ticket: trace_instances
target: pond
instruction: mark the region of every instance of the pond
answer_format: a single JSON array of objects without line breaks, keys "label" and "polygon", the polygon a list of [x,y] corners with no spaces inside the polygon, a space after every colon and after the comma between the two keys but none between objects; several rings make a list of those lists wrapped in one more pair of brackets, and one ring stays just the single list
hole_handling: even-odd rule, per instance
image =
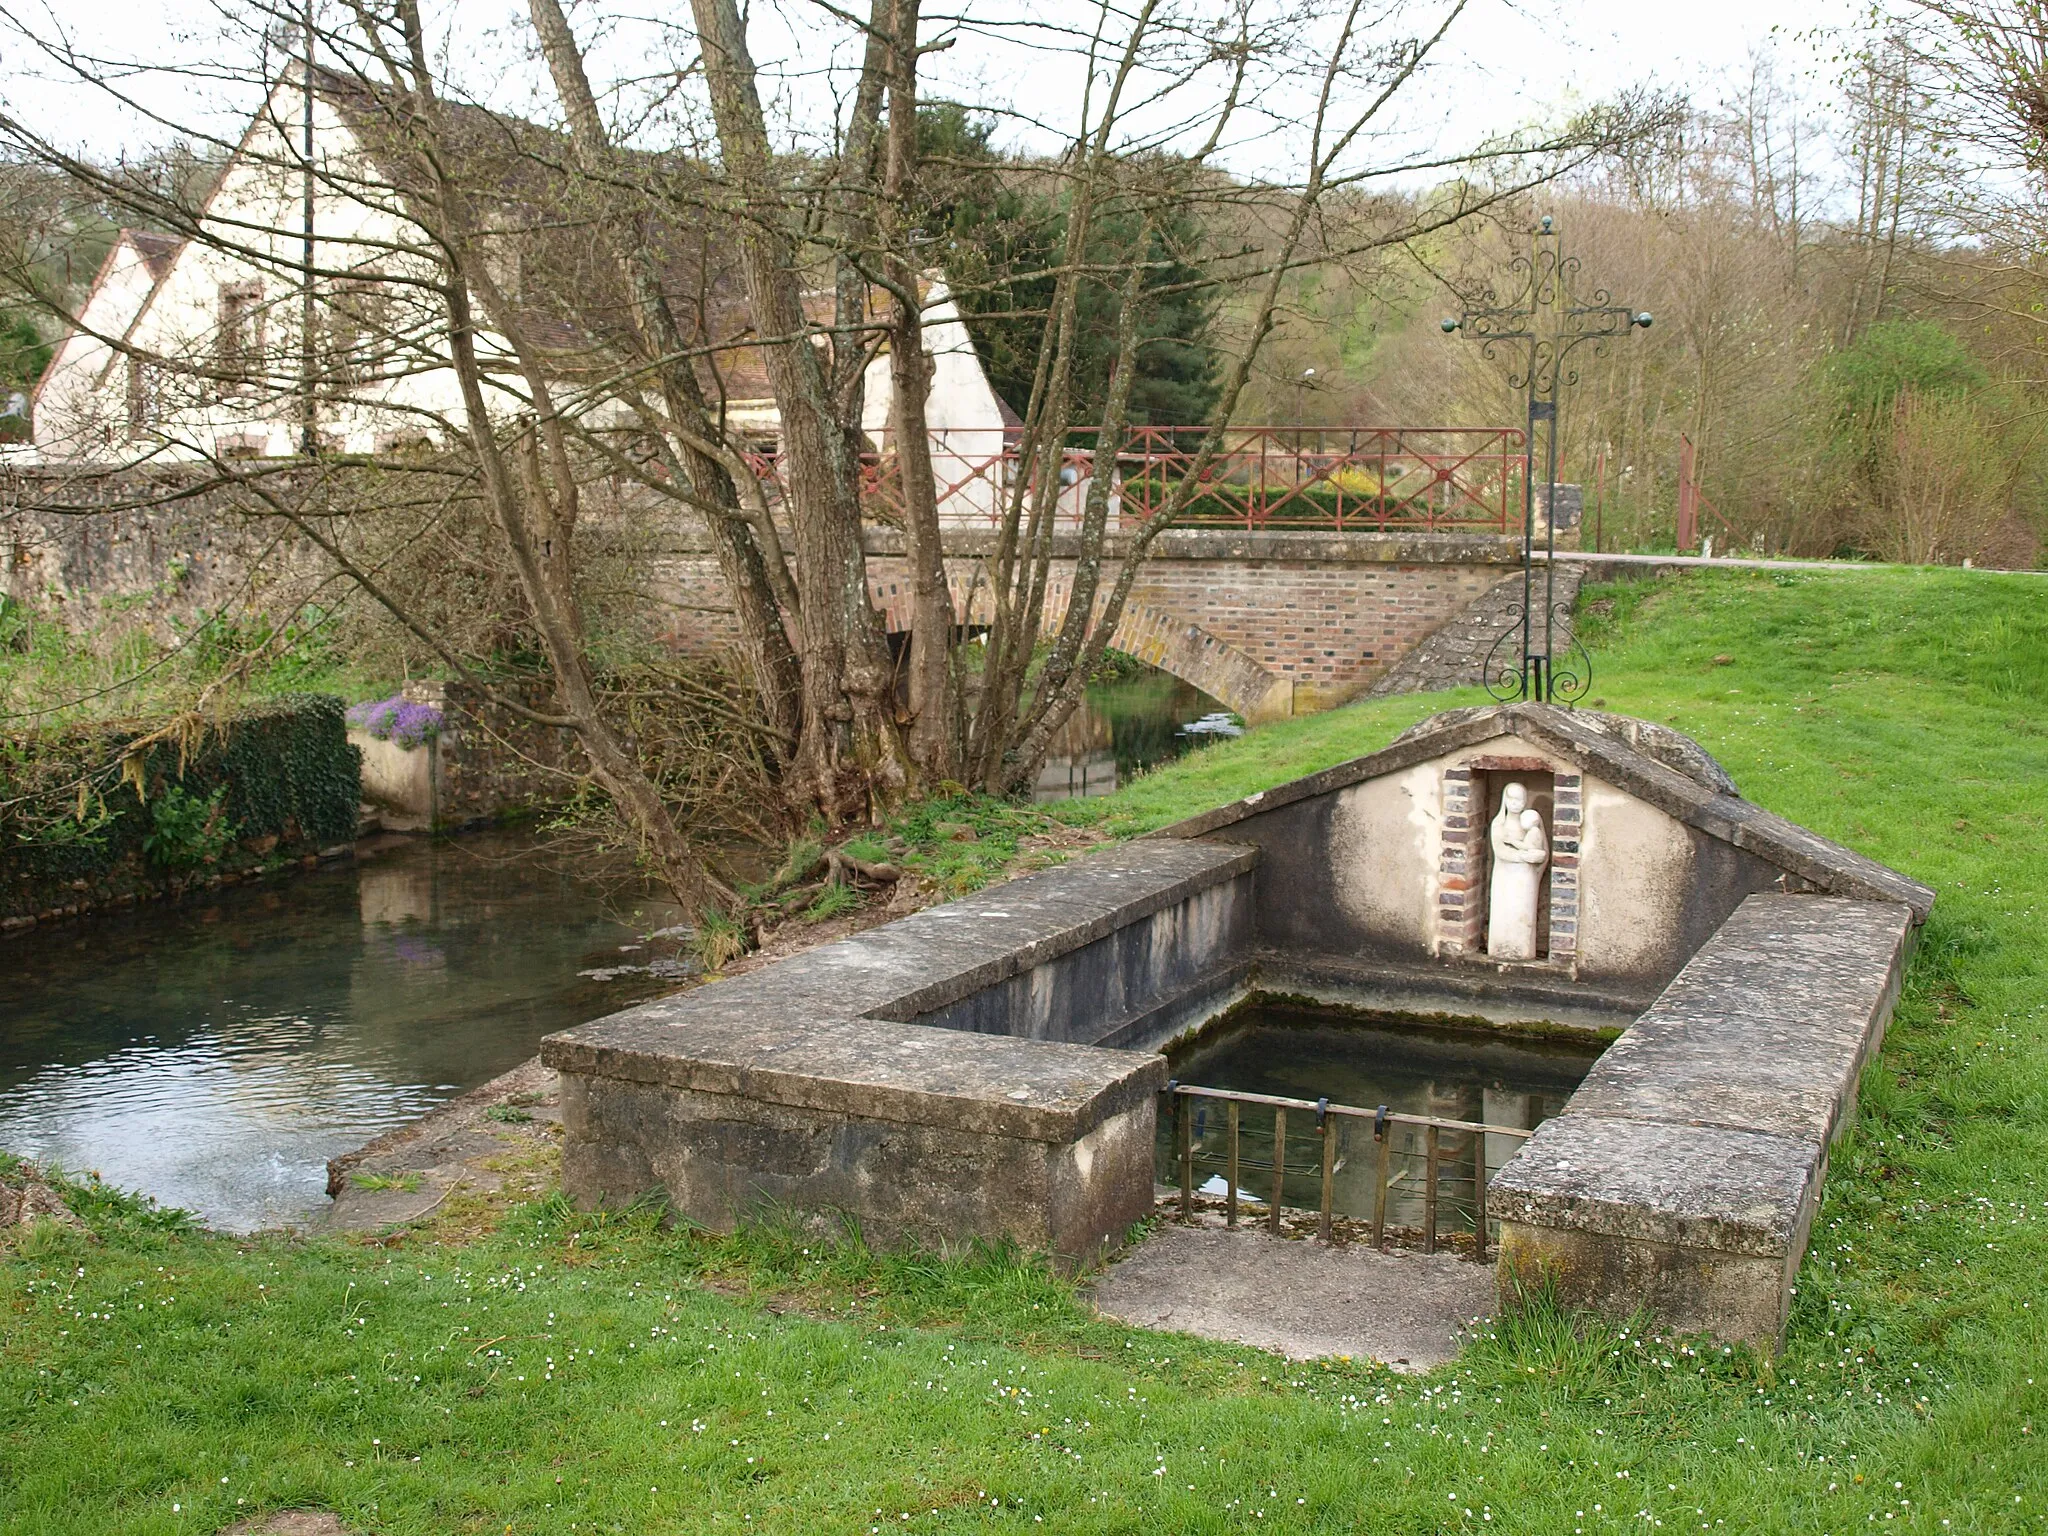
[{"label": "pond", "polygon": [[[1437,1019],[1344,1013],[1255,1000],[1168,1052],[1172,1077],[1187,1084],[1336,1104],[1531,1130],[1561,1109],[1600,1053],[1600,1044],[1589,1040],[1513,1033],[1477,1024],[1462,1028]],[[1340,1128],[1333,1203],[1336,1213],[1366,1220],[1372,1214],[1377,1176],[1377,1150],[1370,1121],[1335,1116]],[[1391,1125],[1389,1225],[1418,1230],[1422,1222],[1426,1135],[1422,1126]],[[1442,1131],[1438,1145],[1441,1222],[1445,1230],[1472,1229],[1474,1163],[1479,1152],[1473,1133]],[[1258,1205],[1271,1195],[1275,1117],[1271,1108],[1246,1105],[1240,1112],[1239,1201]],[[1227,1195],[1227,1107],[1220,1101],[1182,1100],[1194,1117],[1195,1183],[1205,1195]],[[1320,1147],[1312,1113],[1292,1112],[1287,1123],[1285,1205],[1314,1209],[1320,1202]],[[1161,1115],[1158,1147],[1159,1178],[1178,1183],[1171,1116]],[[1520,1147],[1519,1137],[1487,1134],[1484,1150],[1489,1179]]]},{"label": "pond", "polygon": [[1172,760],[1211,741],[1241,734],[1242,726],[1217,700],[1179,679],[1151,667],[1140,667],[1126,675],[1090,685],[1085,700],[1058,733],[1034,787],[1033,799],[1039,802],[1110,794],[1137,774]]},{"label": "pond", "polygon": [[325,1161],[530,1058],[541,1036],[675,987],[674,977],[618,969],[676,957],[677,937],[650,944],[642,937],[677,923],[676,910],[623,876],[606,881],[568,872],[528,834],[498,831],[447,841],[387,839],[360,858],[273,885],[256,885],[31,933],[0,945],[9,983],[0,1007],[0,1150],[106,1178],[233,1231],[306,1221],[325,1208]]}]

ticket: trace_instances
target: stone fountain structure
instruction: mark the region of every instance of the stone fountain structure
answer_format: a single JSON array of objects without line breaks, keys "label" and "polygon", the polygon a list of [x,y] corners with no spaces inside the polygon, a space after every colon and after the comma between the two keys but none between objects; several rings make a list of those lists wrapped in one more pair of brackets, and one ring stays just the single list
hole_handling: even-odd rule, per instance
[{"label": "stone fountain structure", "polygon": [[1154,1206],[1154,1128],[1167,1066],[1158,1049],[1259,991],[1353,1006],[1581,1031],[1612,1041],[1561,1115],[1546,1122],[1492,1181],[1503,1288],[1543,1273],[1564,1301],[1772,1348],[1779,1338],[1834,1141],[1853,1113],[1859,1073],[1880,1045],[1930,889],[1749,803],[1697,743],[1653,722],[1515,703],[1432,716],[1382,751],[1255,795],[1152,835],[762,968],[548,1037],[542,1058],[564,1078],[564,1187],[581,1202],[619,1202],[658,1192],[689,1219],[724,1228],[764,1205],[856,1222],[878,1244],[1009,1238],[1077,1267],[1095,1261]]}]

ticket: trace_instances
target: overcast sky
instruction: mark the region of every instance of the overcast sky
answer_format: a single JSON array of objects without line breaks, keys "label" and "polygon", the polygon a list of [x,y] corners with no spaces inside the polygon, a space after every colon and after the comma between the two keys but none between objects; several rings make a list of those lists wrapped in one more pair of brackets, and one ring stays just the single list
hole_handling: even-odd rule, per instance
[{"label": "overcast sky", "polygon": [[[1415,97],[1413,131],[1460,145],[1555,114],[1560,105],[1597,99],[1629,85],[1654,84],[1684,89],[1703,102],[1715,101],[1745,74],[1753,51],[1774,48],[1784,77],[1813,76],[1804,94],[1824,99],[1829,44],[1812,40],[1812,29],[1850,25],[1858,11],[1850,0],[1589,0],[1474,0],[1444,44],[1433,81]],[[222,56],[206,44],[219,25],[212,8],[196,0],[90,0],[44,11],[39,3],[14,12],[37,27],[60,26],[84,49],[148,61]],[[140,147],[163,133],[78,89],[34,77],[48,71],[19,40],[0,37],[0,87],[10,108],[70,143],[104,153]],[[1072,95],[1079,79],[1053,61],[1041,71],[1016,49],[979,58],[972,42],[929,61],[935,84],[973,82],[981,94],[1008,97],[1023,112],[1043,111]],[[479,74],[471,89],[503,99],[496,87],[521,73],[514,52],[524,41],[518,0],[459,0],[464,45],[458,67]],[[200,92],[182,83],[136,79],[133,91],[163,113],[189,117]],[[624,33],[621,44],[598,55],[599,68],[638,73],[635,47]],[[1033,14],[1028,7],[973,0],[984,16]],[[1080,4],[1082,0],[1042,0],[1042,14]],[[767,62],[777,50],[764,28],[757,50]],[[621,9],[605,0],[577,17]],[[494,20],[506,27],[497,42],[488,36]],[[631,8],[641,15],[663,11],[658,5]],[[756,15],[767,13],[769,0],[756,0]]]}]

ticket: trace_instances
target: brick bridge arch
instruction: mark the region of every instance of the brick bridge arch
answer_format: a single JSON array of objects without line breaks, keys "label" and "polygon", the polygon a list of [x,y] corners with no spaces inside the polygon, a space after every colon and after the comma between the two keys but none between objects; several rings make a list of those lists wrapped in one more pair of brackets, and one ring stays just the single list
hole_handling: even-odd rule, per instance
[{"label": "brick bridge arch", "polygon": [[[1168,531],[1154,542],[1112,642],[1116,647],[1193,685],[1249,718],[1261,719],[1326,709],[1364,691],[1426,637],[1508,576],[1519,561],[1519,540],[1492,534],[1295,532],[1192,528]],[[730,635],[715,563],[707,550],[677,555],[675,568],[684,618],[676,638],[684,645],[720,643]],[[871,526],[865,536],[870,595],[891,633],[910,628],[910,585],[900,532]],[[947,529],[943,535],[955,609],[971,623],[989,622],[983,561],[994,552],[994,535],[986,529]],[[1077,550],[1071,535],[1056,534],[1042,622],[1050,633],[1065,616]],[[1126,535],[1114,534],[1104,560],[1105,582],[1112,578]]]},{"label": "brick bridge arch", "polygon": [[[1144,602],[1129,601],[1111,640],[1111,646],[1193,686],[1247,718],[1265,719],[1287,716],[1293,712],[1293,680],[1275,674],[1246,653],[1180,617]],[[911,626],[907,594],[901,581],[871,580],[871,591],[889,634],[906,634]],[[1046,625],[1057,625],[1064,610],[1052,611],[1055,594],[1048,594]],[[955,584],[956,610],[968,596],[963,584]],[[975,622],[987,622],[982,613]]]},{"label": "brick bridge arch", "polygon": [[1128,602],[1110,645],[1201,690],[1248,720],[1283,717],[1293,713],[1294,680],[1271,671],[1254,658],[1194,623],[1147,603]]}]

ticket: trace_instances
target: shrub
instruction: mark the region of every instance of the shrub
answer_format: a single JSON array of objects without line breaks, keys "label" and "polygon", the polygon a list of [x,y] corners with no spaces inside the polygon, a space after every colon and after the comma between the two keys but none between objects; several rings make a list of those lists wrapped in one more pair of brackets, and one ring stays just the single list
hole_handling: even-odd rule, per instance
[{"label": "shrub", "polygon": [[216,863],[237,841],[238,829],[223,813],[224,786],[203,801],[180,785],[172,785],[151,805],[151,829],[142,842],[147,857],[161,868],[181,872]]},{"label": "shrub", "polygon": [[1868,328],[1854,343],[1829,360],[1826,371],[1840,421],[1854,431],[1882,430],[1880,425],[1900,398],[1909,393],[1925,396],[1970,396],[1990,384],[1989,375],[1965,345],[1944,327],[1929,321],[1887,321]]}]

